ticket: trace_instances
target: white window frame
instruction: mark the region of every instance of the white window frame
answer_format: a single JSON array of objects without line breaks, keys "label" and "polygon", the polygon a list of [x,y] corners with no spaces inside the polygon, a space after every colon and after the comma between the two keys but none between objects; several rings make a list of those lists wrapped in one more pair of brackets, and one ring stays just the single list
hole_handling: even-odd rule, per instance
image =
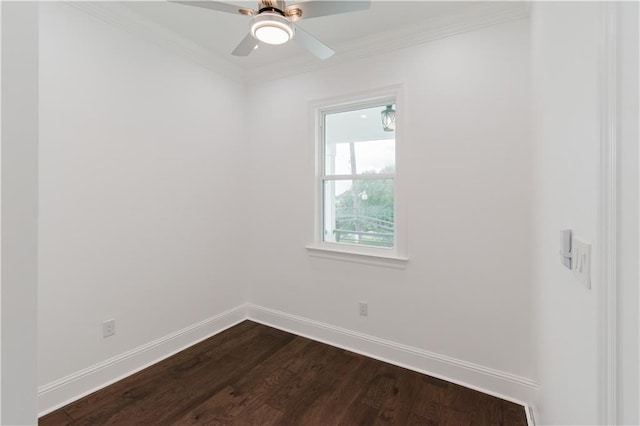
[{"label": "white window frame", "polygon": [[[357,93],[346,96],[315,101],[310,104],[310,121],[315,142],[314,157],[315,170],[313,183],[314,193],[314,220],[313,243],[306,246],[309,255],[316,257],[396,268],[404,268],[408,260],[407,253],[407,243],[406,200],[404,195],[402,173],[405,164],[403,144],[403,119],[404,109],[402,84],[376,90]],[[391,175],[362,176],[358,174],[357,179],[380,178],[393,178],[394,184],[394,246],[390,248],[365,246],[324,241],[323,231],[324,223],[323,183],[326,178],[325,167],[324,115],[380,105],[396,104],[395,156],[395,173]],[[346,176],[332,176],[329,178],[341,178]]]}]

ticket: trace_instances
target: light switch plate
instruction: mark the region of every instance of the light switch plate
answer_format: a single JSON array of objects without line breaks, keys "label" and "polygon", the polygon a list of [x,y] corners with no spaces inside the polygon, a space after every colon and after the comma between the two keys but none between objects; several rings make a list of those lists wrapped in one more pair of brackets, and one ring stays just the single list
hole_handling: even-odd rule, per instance
[{"label": "light switch plate", "polygon": [[587,289],[591,289],[591,244],[583,241],[577,238],[573,238],[571,246],[572,250],[572,267],[573,273],[580,283],[581,282]]},{"label": "light switch plate", "polygon": [[560,259],[562,264],[568,269],[572,270],[572,254],[571,250],[572,244],[572,229],[567,229],[560,232]]}]

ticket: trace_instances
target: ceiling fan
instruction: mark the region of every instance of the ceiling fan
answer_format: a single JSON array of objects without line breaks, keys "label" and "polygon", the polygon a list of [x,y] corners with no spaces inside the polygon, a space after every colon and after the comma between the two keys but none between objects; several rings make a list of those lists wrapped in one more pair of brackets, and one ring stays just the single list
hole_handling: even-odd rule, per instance
[{"label": "ceiling fan", "polygon": [[240,7],[228,3],[212,1],[173,1],[171,2],[229,13],[245,15],[251,18],[251,24],[250,31],[233,51],[231,55],[240,56],[247,56],[262,43],[277,45],[286,43],[292,39],[320,59],[327,59],[336,52],[307,32],[293,23],[299,20],[369,9],[370,5],[370,0],[313,0],[286,5],[284,0],[259,0],[257,10]]}]

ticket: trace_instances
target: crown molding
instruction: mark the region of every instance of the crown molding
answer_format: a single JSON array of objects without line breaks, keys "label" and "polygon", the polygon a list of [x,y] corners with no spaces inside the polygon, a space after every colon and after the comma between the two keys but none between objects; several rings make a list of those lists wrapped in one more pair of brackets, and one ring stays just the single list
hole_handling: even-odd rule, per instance
[{"label": "crown molding", "polygon": [[506,22],[530,17],[530,3],[518,1],[490,2],[478,2],[458,13],[425,20],[417,24],[408,25],[402,29],[383,32],[349,41],[333,46],[337,53],[329,59],[323,61],[306,54],[246,70],[217,54],[213,53],[182,36],[138,14],[115,2],[105,2],[84,1],[64,3],[105,23],[121,29],[226,77],[250,85],[325,68],[409,47]]},{"label": "crown molding", "polygon": [[408,25],[400,30],[388,31],[350,41],[334,46],[336,53],[333,57],[323,61],[306,55],[280,61],[276,64],[265,65],[246,71],[247,84],[255,84],[269,80],[273,80],[301,73],[308,72],[377,55],[386,53],[467,32],[499,24],[530,17],[530,2],[506,1],[504,2],[479,2],[459,13],[425,20],[417,24]]},{"label": "crown molding", "polygon": [[132,35],[147,41],[161,48],[191,61],[223,76],[239,82],[244,82],[244,70],[231,62],[205,49],[199,45],[156,23],[130,10],[116,2],[104,1],[70,1],[64,3],[104,23],[121,29]]}]

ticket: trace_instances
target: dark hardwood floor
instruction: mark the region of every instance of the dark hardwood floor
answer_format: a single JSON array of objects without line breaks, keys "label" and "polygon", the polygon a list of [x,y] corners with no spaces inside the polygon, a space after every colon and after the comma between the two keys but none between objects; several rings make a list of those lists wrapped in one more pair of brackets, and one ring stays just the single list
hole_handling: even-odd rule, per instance
[{"label": "dark hardwood floor", "polygon": [[40,419],[39,425],[319,425],[491,425],[526,426],[524,408],[518,405],[453,384],[252,322],[246,321],[144,370],[68,405]]}]

